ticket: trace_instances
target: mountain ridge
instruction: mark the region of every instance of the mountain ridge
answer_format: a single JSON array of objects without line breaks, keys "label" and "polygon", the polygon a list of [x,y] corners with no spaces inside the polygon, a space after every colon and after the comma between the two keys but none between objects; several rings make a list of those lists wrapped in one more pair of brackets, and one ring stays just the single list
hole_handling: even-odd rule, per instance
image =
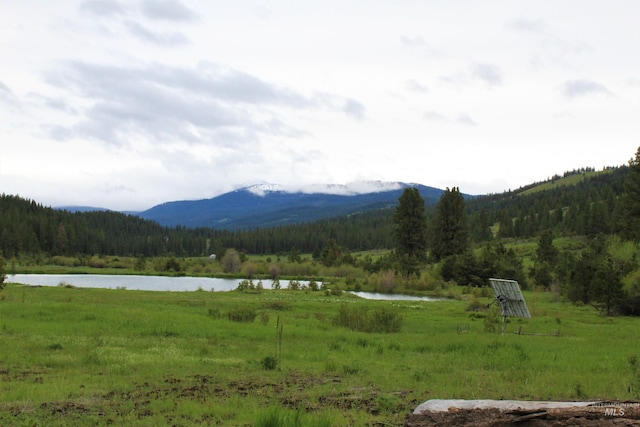
[{"label": "mountain ridge", "polygon": [[163,203],[136,214],[142,218],[154,221],[164,226],[209,227],[224,229],[241,229],[260,228],[309,222],[327,218],[394,206],[405,188],[413,187],[418,188],[427,205],[436,204],[444,190],[413,183],[370,181],[364,181],[345,185],[326,185],[320,184],[304,187],[297,190],[286,190],[277,184],[261,183],[243,187],[208,199],[173,201]]}]

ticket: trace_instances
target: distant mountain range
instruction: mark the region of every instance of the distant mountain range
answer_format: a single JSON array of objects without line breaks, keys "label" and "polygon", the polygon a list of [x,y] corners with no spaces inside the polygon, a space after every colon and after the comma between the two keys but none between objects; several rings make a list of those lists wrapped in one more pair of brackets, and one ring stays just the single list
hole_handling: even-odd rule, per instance
[{"label": "distant mountain range", "polygon": [[209,199],[186,201],[174,201],[161,204],[136,214],[142,218],[154,221],[164,226],[207,227],[222,229],[244,229],[263,228],[315,221],[322,219],[353,214],[395,206],[406,187],[417,187],[426,205],[437,204],[444,190],[417,184],[374,181],[376,182],[360,182],[347,185],[316,185],[293,192],[283,190],[280,186],[271,184],[259,184],[238,189]]}]

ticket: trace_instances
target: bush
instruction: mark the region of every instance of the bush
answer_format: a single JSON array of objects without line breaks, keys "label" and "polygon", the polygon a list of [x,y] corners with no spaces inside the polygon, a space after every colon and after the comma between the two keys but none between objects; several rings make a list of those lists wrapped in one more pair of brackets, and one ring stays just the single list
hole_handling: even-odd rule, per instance
[{"label": "bush", "polygon": [[487,305],[481,302],[478,298],[474,296],[471,300],[468,306],[467,305],[466,311],[481,311],[486,309]]},{"label": "bush", "polygon": [[219,308],[209,308],[208,311],[208,316],[215,319],[219,319],[221,316]]},{"label": "bush", "polygon": [[355,331],[371,333],[392,333],[401,331],[403,319],[397,312],[388,308],[382,307],[371,310],[367,307],[363,306],[350,307],[346,304],[342,304],[337,315],[334,319],[333,323],[337,326],[348,328]]},{"label": "bush", "polygon": [[268,356],[261,360],[261,366],[266,370],[272,370],[276,369],[277,365],[277,359],[271,356]]},{"label": "bush", "polygon": [[250,308],[242,307],[237,307],[229,311],[227,315],[230,321],[238,322],[251,323],[256,319],[257,313],[254,309]]},{"label": "bush", "polygon": [[292,308],[291,304],[287,302],[278,300],[273,300],[275,301],[271,301],[263,303],[262,307],[268,309],[276,310],[279,311],[291,310]]}]

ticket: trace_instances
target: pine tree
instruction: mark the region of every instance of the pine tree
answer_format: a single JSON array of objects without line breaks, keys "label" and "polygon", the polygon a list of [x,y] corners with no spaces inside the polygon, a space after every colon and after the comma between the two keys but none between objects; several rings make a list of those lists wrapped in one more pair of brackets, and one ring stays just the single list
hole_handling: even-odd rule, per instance
[{"label": "pine tree", "polygon": [[417,188],[406,188],[399,199],[399,204],[396,208],[393,214],[393,220],[394,224],[393,233],[395,244],[395,251],[401,266],[400,268],[402,272],[408,275],[417,273],[420,264],[426,261],[426,251],[427,229],[424,201]]},{"label": "pine tree", "polygon": [[628,174],[624,180],[624,192],[620,200],[620,222],[619,227],[622,237],[636,241],[640,241],[640,148],[639,146],[634,158],[629,161],[629,170]]},{"label": "pine tree", "polygon": [[598,309],[608,315],[612,315],[612,309],[624,298],[625,294],[620,272],[615,266],[612,259],[607,257],[599,265],[592,280],[591,287],[592,294],[595,305]]},{"label": "pine tree", "polygon": [[454,187],[453,189],[446,188],[436,208],[432,223],[432,232],[431,255],[435,261],[438,261],[452,255],[457,255],[462,254],[469,249],[469,234],[465,209],[464,199],[458,188]]},{"label": "pine tree", "polygon": [[550,230],[546,230],[541,233],[538,239],[538,244],[535,256],[535,263],[531,271],[530,275],[539,286],[549,287],[552,283],[554,278],[553,273],[558,261],[559,250],[553,245],[553,236]]}]

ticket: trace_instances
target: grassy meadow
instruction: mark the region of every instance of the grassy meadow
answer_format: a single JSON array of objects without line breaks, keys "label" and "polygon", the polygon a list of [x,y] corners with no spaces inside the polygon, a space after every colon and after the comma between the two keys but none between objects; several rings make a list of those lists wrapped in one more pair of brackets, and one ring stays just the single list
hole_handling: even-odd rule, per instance
[{"label": "grassy meadow", "polygon": [[[464,288],[453,289],[457,299],[436,302],[363,300],[350,294],[332,295],[319,291],[266,290],[262,292],[152,292],[61,287],[29,287],[10,283],[0,294],[0,425],[129,425],[152,426],[226,425],[249,426],[288,425],[331,426],[402,425],[405,416],[423,401],[434,398],[495,399],[640,399],[639,319],[601,316],[594,308],[557,302],[552,293],[524,292],[533,319],[510,319],[505,336],[500,334],[499,318],[494,311],[466,311],[473,302],[482,306],[492,301],[487,292],[466,293]],[[401,320],[401,331],[388,333],[358,332],[335,324],[339,312],[345,311],[362,316],[380,311]]]}]

